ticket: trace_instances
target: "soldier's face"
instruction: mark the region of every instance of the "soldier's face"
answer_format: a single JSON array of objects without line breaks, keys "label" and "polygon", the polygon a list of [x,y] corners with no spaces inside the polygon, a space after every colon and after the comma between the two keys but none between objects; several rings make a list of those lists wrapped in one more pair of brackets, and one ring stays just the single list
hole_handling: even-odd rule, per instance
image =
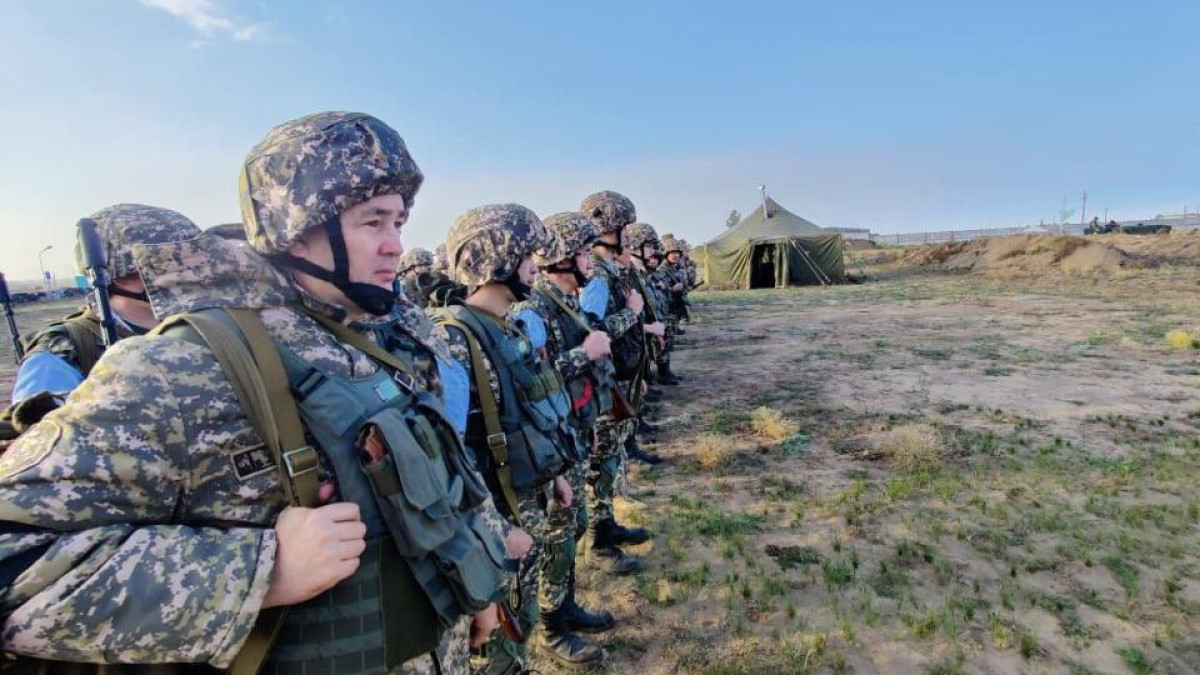
[{"label": "soldier's face", "polygon": [[677,251],[673,251],[667,254],[667,258],[670,263],[674,264],[678,262],[680,258],[680,253]]},{"label": "soldier's face", "polygon": [[594,265],[593,260],[590,254],[590,246],[584,246],[577,251],[574,257],[576,267],[583,276],[587,277],[591,277],[594,269]]},{"label": "soldier's face", "polygon": [[531,256],[526,256],[518,269],[518,275],[521,283],[528,286],[532,286],[536,279],[538,274],[538,269]]}]

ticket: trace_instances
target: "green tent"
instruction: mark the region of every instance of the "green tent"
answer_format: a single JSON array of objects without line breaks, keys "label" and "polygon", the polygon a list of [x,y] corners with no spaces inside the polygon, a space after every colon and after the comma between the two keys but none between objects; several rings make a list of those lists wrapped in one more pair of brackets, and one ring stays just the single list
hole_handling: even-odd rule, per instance
[{"label": "green tent", "polygon": [[843,239],[840,234],[829,233],[811,222],[788,211],[772,199],[766,198],[766,215],[760,207],[722,235],[701,246],[699,259],[704,268],[703,278],[708,288],[770,288],[844,282]]}]

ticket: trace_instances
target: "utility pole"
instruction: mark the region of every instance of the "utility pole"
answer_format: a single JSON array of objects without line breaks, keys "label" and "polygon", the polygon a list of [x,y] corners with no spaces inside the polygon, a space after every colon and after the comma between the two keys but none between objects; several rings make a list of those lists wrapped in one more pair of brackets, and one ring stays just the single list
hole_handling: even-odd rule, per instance
[{"label": "utility pole", "polygon": [[1105,225],[1108,221],[1108,209],[1107,206],[1104,210],[1104,220],[1103,218]]},{"label": "utility pole", "polygon": [[53,248],[53,245],[46,245],[38,254],[39,266],[41,270],[42,278],[42,287],[49,292],[50,288],[49,278],[47,276],[43,260],[43,254],[47,251]]},{"label": "utility pole", "polygon": [[1085,190],[1082,195],[1081,200],[1082,205],[1081,212],[1081,226],[1086,226],[1086,211],[1088,195],[1087,191]]}]

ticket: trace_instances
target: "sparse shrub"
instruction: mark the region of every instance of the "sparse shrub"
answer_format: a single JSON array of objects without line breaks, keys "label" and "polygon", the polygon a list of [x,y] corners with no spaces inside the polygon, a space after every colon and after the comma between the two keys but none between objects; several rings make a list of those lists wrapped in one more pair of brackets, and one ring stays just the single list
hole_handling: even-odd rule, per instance
[{"label": "sparse shrub", "polygon": [[936,429],[929,425],[917,423],[899,426],[888,431],[880,443],[879,451],[885,457],[899,470],[910,473],[931,473],[940,468],[948,453],[948,448]]},{"label": "sparse shrub", "polygon": [[1176,329],[1167,332],[1165,335],[1166,342],[1174,349],[1182,351],[1190,350],[1200,348],[1200,341],[1196,340],[1191,334],[1184,330]]},{"label": "sparse shrub", "polygon": [[714,434],[701,434],[694,439],[693,444],[696,449],[695,459],[698,467],[704,471],[714,471],[725,467],[730,463],[732,455],[729,438]]},{"label": "sparse shrub", "polygon": [[755,433],[769,440],[776,441],[781,441],[795,436],[798,431],[798,425],[793,421],[785,417],[781,411],[767,406],[761,406],[752,410],[751,419],[751,426]]}]

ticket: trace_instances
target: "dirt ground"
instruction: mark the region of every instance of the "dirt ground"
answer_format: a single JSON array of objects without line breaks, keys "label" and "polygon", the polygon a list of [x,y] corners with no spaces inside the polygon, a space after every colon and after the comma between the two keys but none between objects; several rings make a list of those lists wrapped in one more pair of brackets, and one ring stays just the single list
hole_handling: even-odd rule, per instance
[{"label": "dirt ground", "polygon": [[882,280],[858,286],[696,295],[696,316],[674,361],[685,380],[660,411],[662,468],[633,468],[624,517],[652,528],[657,537],[634,551],[647,557],[648,571],[638,578],[613,582],[587,573],[585,596],[592,604],[616,608],[622,626],[604,640],[612,653],[611,672],[630,673],[1177,673],[1200,673],[1200,436],[1200,351],[1173,349],[1163,337],[1172,328],[1200,333],[1199,268],[1176,264],[1084,276],[1056,272],[1021,278],[922,272],[883,264],[863,270]]},{"label": "dirt ground", "polygon": [[[632,468],[628,498],[618,504],[622,519],[650,527],[656,538],[633,551],[647,558],[648,570],[635,578],[610,580],[585,567],[580,583],[586,605],[613,608],[621,626],[598,639],[611,651],[609,672],[642,674],[909,673],[1200,673],[1200,351],[1172,347],[1163,336],[1178,328],[1200,337],[1200,260],[1184,255],[1084,274],[1050,269],[974,275],[914,268],[909,252],[871,250],[852,260],[847,270],[876,279],[863,285],[777,291],[701,293],[674,363],[686,379],[659,408],[661,468]],[[8,377],[8,354],[0,351],[0,376]]]}]

